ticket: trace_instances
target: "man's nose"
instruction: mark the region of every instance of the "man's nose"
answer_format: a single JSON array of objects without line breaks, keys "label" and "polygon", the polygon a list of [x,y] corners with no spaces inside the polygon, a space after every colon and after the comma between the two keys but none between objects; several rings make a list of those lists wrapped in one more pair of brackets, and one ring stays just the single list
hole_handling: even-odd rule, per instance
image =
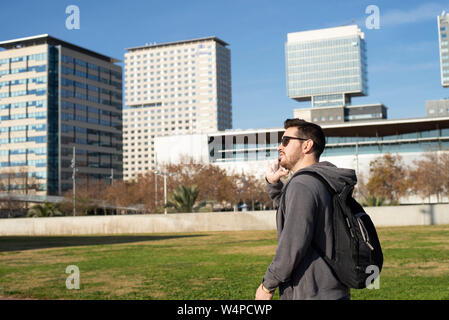
[{"label": "man's nose", "polygon": [[277,151],[281,151],[283,148],[282,142],[280,142],[277,149],[279,150]]}]

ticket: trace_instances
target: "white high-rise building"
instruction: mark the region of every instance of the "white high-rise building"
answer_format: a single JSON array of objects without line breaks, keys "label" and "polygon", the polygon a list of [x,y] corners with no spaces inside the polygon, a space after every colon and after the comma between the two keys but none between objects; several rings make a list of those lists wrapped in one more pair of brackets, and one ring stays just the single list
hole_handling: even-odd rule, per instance
[{"label": "white high-rise building", "polygon": [[157,161],[154,148],[154,138],[158,136],[214,132],[232,128],[232,108],[230,54],[227,43],[215,37],[197,39],[159,44],[148,44],[144,46],[129,48],[125,54],[125,109],[123,113],[124,163],[124,179],[129,180],[137,177],[138,173],[144,173],[157,167]]}]

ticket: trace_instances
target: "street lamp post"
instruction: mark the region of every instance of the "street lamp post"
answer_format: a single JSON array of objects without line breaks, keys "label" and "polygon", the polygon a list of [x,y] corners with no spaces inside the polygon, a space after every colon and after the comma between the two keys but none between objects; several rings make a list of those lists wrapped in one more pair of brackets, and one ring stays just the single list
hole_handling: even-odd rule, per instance
[{"label": "street lamp post", "polygon": [[167,173],[164,173],[164,214],[167,214],[167,188],[166,181]]},{"label": "street lamp post", "polygon": [[167,206],[166,208],[167,202],[167,176],[173,176],[173,174],[170,174],[166,172],[162,172],[157,170],[154,171],[155,177],[155,184],[156,188],[155,193],[155,201],[157,204],[157,177],[158,175],[162,175],[164,178],[164,214],[167,214]]},{"label": "street lamp post", "polygon": [[[242,171],[242,187],[241,191],[242,193],[245,187],[246,187],[247,179],[244,173],[244,171]],[[245,211],[249,210],[247,209],[247,205],[245,201],[243,201],[242,208],[242,212]]]},{"label": "street lamp post", "polygon": [[158,192],[157,177],[159,173],[159,171],[155,170],[153,171],[155,175],[155,212],[157,209],[157,202],[158,198],[157,196]]},{"label": "street lamp post", "polygon": [[73,170],[72,176],[73,182],[73,216],[76,216],[76,173],[78,170],[76,167],[76,149],[74,145],[73,147],[73,157],[71,161],[71,166]]}]

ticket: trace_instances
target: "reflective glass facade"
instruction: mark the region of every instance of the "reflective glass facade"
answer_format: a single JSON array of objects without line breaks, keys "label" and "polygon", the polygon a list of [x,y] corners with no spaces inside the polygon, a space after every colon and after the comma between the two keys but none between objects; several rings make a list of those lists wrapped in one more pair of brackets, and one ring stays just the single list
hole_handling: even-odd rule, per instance
[{"label": "reflective glass facade", "polygon": [[437,17],[438,25],[439,42],[440,60],[441,82],[443,87],[449,87],[449,46],[448,42],[449,28],[449,15],[443,12],[443,14]]},{"label": "reflective glass facade", "polygon": [[449,129],[419,131],[411,133],[394,135],[379,137],[328,137],[326,140],[326,148],[322,156],[331,156],[361,154],[380,154],[384,153],[423,152],[449,149]]},{"label": "reflective glass facade", "polygon": [[61,55],[60,74],[60,122],[61,126],[60,135],[61,146],[60,157],[61,187],[62,191],[72,189],[72,174],[71,161],[73,157],[73,146],[76,147],[77,183],[101,181],[111,183],[112,170],[114,180],[123,178],[122,151],[122,71],[97,61],[81,56],[75,52],[62,48]]},{"label": "reflective glass facade", "polygon": [[48,84],[47,88],[48,92],[47,97],[48,101],[47,116],[47,193],[54,195],[59,193],[59,172],[58,167],[59,157],[58,153],[59,149],[59,93],[59,51],[57,47],[53,46],[48,46]]},{"label": "reflective glass facade", "polygon": [[0,178],[1,192],[20,190],[24,192],[46,192],[48,187],[47,180],[48,176],[47,163],[48,124],[47,119],[48,107],[49,55],[47,46],[41,46],[36,53],[17,53],[9,56],[6,51],[0,52]]},{"label": "reflective glass facade", "polygon": [[245,134],[209,136],[208,145],[209,143],[209,150],[210,162],[250,161],[276,159],[278,155],[277,147],[282,136],[283,132],[275,131],[270,132],[264,132]]},{"label": "reflective glass facade", "polygon": [[[312,100],[312,106],[345,105],[348,101],[348,95],[366,95],[368,91],[367,85],[366,62],[366,50],[363,35],[358,28],[352,29],[348,33],[346,28],[343,33],[331,32],[326,37],[327,29],[315,31],[317,40],[312,36],[302,36],[302,31],[291,35],[285,46],[287,74],[287,88],[289,97],[300,100]],[[333,27],[334,31],[338,29]]]},{"label": "reflective glass facade", "polygon": [[[449,128],[440,129],[417,131],[411,133],[383,136],[361,137],[353,136],[349,137],[327,136],[326,141],[326,147],[321,157],[342,156],[349,156],[357,154],[373,154],[419,152],[423,152],[441,150],[449,150]],[[241,133],[209,136],[209,159],[211,163],[242,161],[269,160],[278,158],[278,153],[277,149],[284,131],[271,131],[269,132],[261,131],[254,133]]]},{"label": "reflective glass facade", "polygon": [[[0,52],[0,191],[18,191],[22,193],[56,195],[72,189],[72,172],[71,163],[74,145],[76,148],[77,182],[94,182],[100,180],[111,184],[111,174],[113,169],[114,179],[122,179],[122,72],[112,59],[45,35],[32,38],[14,40],[0,43],[6,49]],[[17,48],[16,43],[22,44]]]}]

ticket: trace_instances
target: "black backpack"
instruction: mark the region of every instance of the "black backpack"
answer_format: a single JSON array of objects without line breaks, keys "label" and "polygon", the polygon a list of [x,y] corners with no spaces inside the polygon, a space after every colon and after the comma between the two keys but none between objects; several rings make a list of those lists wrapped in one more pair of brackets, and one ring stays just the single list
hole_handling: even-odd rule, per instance
[{"label": "black backpack", "polygon": [[299,173],[313,176],[320,180],[328,189],[333,201],[333,220],[334,242],[333,254],[332,258],[327,257],[325,253],[316,245],[312,243],[313,246],[329,266],[336,277],[345,285],[350,288],[361,289],[372,283],[372,281],[367,281],[369,276],[371,280],[375,280],[375,277],[379,275],[383,264],[383,256],[381,247],[375,227],[371,219],[366,213],[362,206],[352,197],[353,186],[347,185],[339,195],[322,176],[314,172],[305,171]]}]

